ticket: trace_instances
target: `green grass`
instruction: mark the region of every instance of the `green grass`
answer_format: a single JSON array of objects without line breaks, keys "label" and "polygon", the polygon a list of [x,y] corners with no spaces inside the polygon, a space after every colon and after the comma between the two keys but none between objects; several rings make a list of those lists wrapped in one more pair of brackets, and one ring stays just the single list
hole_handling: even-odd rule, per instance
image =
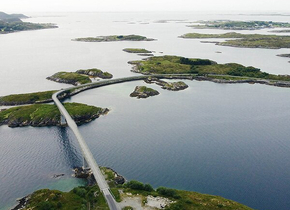
[{"label": "green grass", "polygon": [[152,52],[145,49],[139,48],[126,48],[122,50],[129,53],[152,53]]},{"label": "green grass", "polygon": [[64,210],[87,210],[90,205],[90,209],[97,209],[95,208],[107,210],[109,209],[104,198],[102,194],[97,186],[92,186],[90,187],[79,187],[75,188],[69,192],[63,192],[55,190],[42,189],[37,191],[32,194],[28,206],[24,210],[32,209],[37,210],[57,210],[55,209]]},{"label": "green grass", "polygon": [[[24,126],[47,126],[58,125],[60,120],[60,114],[58,109],[55,105],[47,104],[36,104],[32,105],[22,106],[10,108],[0,112],[0,125],[6,124],[11,127]],[[99,115],[103,113],[103,109],[99,107],[89,106],[84,104],[76,103],[65,103],[64,105],[67,110],[73,119],[79,124],[83,123],[90,120],[97,118]]]},{"label": "green grass", "polygon": [[155,39],[148,38],[144,36],[136,35],[111,35],[109,36],[101,36],[95,37],[77,38],[73,40],[76,41],[93,42],[105,42],[122,41],[152,41]]},{"label": "green grass", "polygon": [[77,85],[78,84],[84,84],[91,83],[91,81],[89,77],[85,75],[83,75],[73,72],[60,72],[56,73],[50,77],[46,78],[51,80],[60,82],[65,83]]},{"label": "green grass", "polygon": [[215,29],[234,30],[253,30],[267,28],[288,28],[290,27],[290,23],[284,22],[261,21],[260,21],[201,21],[199,22],[203,24],[201,25],[192,25],[188,26],[191,27],[201,29]]},{"label": "green grass", "polygon": [[276,75],[263,72],[256,68],[251,66],[247,67],[236,63],[218,64],[216,62],[206,59],[197,59],[187,58],[175,56],[162,56],[158,57],[152,57],[145,60],[135,61],[130,63],[134,65],[138,72],[145,74],[191,74],[204,75],[213,74],[233,76],[244,77],[257,78],[271,80],[290,81],[290,77],[286,75]]},{"label": "green grass", "polygon": [[237,38],[233,40],[227,40],[223,42],[218,42],[217,45],[237,47],[254,48],[278,49],[283,48],[290,48],[290,36],[267,35],[255,34],[243,34],[232,32],[233,33],[217,34],[208,34],[190,33],[180,36],[181,38],[194,39],[215,38]]},{"label": "green grass", "polygon": [[56,92],[55,90],[51,91],[48,91],[31,93],[23,94],[16,94],[0,97],[0,105],[14,105],[27,104],[31,104],[43,101],[50,100],[52,96],[52,94]]}]

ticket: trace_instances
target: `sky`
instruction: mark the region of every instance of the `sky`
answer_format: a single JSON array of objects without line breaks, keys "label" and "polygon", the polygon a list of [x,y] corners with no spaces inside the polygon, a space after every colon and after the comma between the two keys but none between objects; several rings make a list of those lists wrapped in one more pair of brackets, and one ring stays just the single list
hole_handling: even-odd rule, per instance
[{"label": "sky", "polygon": [[149,11],[286,11],[290,9],[290,0],[215,0],[0,0],[0,11],[11,13],[18,12],[50,12],[73,11]]}]

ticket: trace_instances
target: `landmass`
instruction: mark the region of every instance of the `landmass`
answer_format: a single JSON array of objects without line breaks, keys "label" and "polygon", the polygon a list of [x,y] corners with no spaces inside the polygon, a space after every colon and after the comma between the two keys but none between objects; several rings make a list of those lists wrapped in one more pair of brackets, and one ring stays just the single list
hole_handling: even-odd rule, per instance
[{"label": "landmass", "polygon": [[268,32],[279,33],[290,33],[290,30],[286,29],[284,30],[272,30]]},{"label": "landmass", "polygon": [[231,33],[219,34],[208,34],[190,33],[180,36],[181,38],[190,39],[198,39],[219,38],[236,38],[233,40],[226,40],[222,42],[213,42],[218,45],[225,46],[237,47],[252,48],[262,48],[271,49],[290,48],[290,36],[267,35],[257,34],[243,34],[232,32]]},{"label": "landmass", "polygon": [[93,69],[79,70],[78,70],[75,72],[58,72],[51,76],[46,78],[46,79],[61,83],[65,83],[70,84],[77,86],[77,85],[90,83],[92,82],[90,78],[91,77],[96,78],[94,77],[98,77],[104,79],[109,79],[113,77],[113,75],[107,72],[104,72],[98,69],[94,68]]},{"label": "landmass", "polygon": [[76,73],[81,74],[87,75],[94,78],[94,77],[98,77],[104,79],[109,79],[113,78],[113,75],[108,72],[103,72],[102,70],[94,68],[90,69],[83,70],[81,69],[76,71]]},{"label": "landmass", "polygon": [[215,77],[220,82],[224,81],[224,82],[228,83],[227,77],[230,77],[231,82],[234,83],[249,81],[259,83],[278,86],[283,87],[290,87],[289,80],[290,82],[290,75],[276,75],[263,72],[260,69],[250,66],[247,67],[240,64],[234,63],[219,64],[214,61],[206,59],[188,58],[183,57],[179,56],[158,56],[152,57],[142,60],[128,62],[133,65],[132,71],[138,73],[147,75],[162,74],[193,74],[193,79],[202,80],[211,80]]},{"label": "landmass", "polygon": [[54,90],[53,90],[51,91],[38,92],[32,93],[20,94],[16,94],[4,96],[0,97],[0,105],[10,106],[15,105],[31,104],[38,103],[44,103],[51,102],[52,100],[52,94],[58,91]]},{"label": "landmass", "polygon": [[175,91],[183,90],[189,87],[188,86],[186,83],[185,83],[181,81],[177,82],[166,82],[155,77],[149,77],[143,81],[145,81],[145,82],[150,84],[154,83],[160,86],[161,86],[162,89],[165,89]]},{"label": "landmass", "polygon": [[290,58],[290,54],[279,54],[276,56],[283,57]]},{"label": "landmass", "polygon": [[[31,126],[35,127],[50,126],[60,126],[60,114],[58,109],[55,105],[49,104],[35,104],[31,105],[21,106],[2,110],[0,112],[0,125],[7,125],[10,127],[16,127]],[[101,115],[105,114],[109,111],[107,108],[103,108],[77,103],[64,103],[65,107],[71,116],[78,125],[89,122],[97,118]]]},{"label": "landmass", "polygon": [[[200,210],[208,209],[210,210],[221,209],[229,210],[233,209],[246,210],[251,210],[251,208],[234,201],[217,196],[210,195],[187,191],[172,189],[164,187],[159,187],[155,189],[149,184],[144,184],[138,181],[132,180],[128,182],[116,182],[117,173],[111,169],[102,167],[101,169],[119,206],[124,210],[142,209],[146,210],[163,209],[171,210],[180,209],[189,210],[193,209]],[[25,197],[26,201],[23,209],[47,210],[58,209],[62,210],[69,209],[109,209],[97,185],[93,185],[89,186],[83,186],[77,187],[68,192],[63,192],[56,190],[51,190],[45,189],[39,190]]]},{"label": "landmass", "polygon": [[147,98],[151,96],[159,95],[159,92],[158,91],[151,88],[149,88],[145,86],[136,86],[135,90],[130,94],[130,97],[137,97],[138,99],[141,98]]},{"label": "landmass", "polygon": [[155,39],[144,37],[146,36],[134,35],[111,35],[109,36],[101,36],[95,37],[77,38],[72,40],[75,41],[92,42],[105,42],[122,41],[154,41]]},{"label": "landmass", "polygon": [[214,29],[233,30],[255,30],[267,28],[290,28],[290,23],[286,22],[282,22],[262,21],[235,21],[223,20],[219,20],[217,21],[199,21],[197,22],[201,24],[194,25],[190,25],[187,27],[191,27],[199,29]]},{"label": "landmass", "polygon": [[0,12],[0,34],[12,33],[14,32],[30,30],[46,29],[51,28],[56,28],[58,27],[54,24],[49,23],[45,24],[36,23],[24,22],[20,19],[27,18],[29,18],[28,17],[22,14],[7,14],[3,12]]},{"label": "landmass", "polygon": [[153,52],[145,49],[139,48],[126,48],[122,50],[129,53],[143,53],[141,54],[146,53],[151,53]]}]

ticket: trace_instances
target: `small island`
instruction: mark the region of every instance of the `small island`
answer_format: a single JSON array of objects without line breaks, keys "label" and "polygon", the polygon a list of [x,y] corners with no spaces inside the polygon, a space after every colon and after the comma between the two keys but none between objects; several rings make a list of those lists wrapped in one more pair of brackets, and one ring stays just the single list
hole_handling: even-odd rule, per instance
[{"label": "small island", "polygon": [[102,70],[95,68],[91,68],[93,69],[87,69],[85,70],[81,69],[76,71],[76,73],[80,74],[87,75],[94,78],[97,77],[104,79],[109,79],[113,78],[113,75],[108,72],[103,72]]},{"label": "small island", "polygon": [[106,42],[123,41],[154,41],[155,39],[144,37],[146,36],[134,35],[111,35],[109,36],[99,36],[95,37],[77,38],[72,40],[75,41],[92,42]]},{"label": "small island", "polygon": [[[191,39],[199,39],[220,38],[236,38],[233,40],[227,40],[223,42],[212,42],[217,45],[226,46],[236,47],[251,48],[260,48],[271,49],[290,48],[290,36],[267,35],[257,34],[243,34],[232,32],[231,33],[219,34],[208,34],[190,33],[180,36],[180,38]],[[212,43],[210,42],[204,42],[207,43]]]},{"label": "small island", "polygon": [[277,56],[281,57],[290,58],[290,54],[278,54]]},{"label": "small island", "polygon": [[145,86],[136,86],[135,90],[130,94],[130,97],[137,97],[138,99],[143,98],[147,98],[151,96],[159,95],[159,92],[158,91],[151,88],[149,88]]},{"label": "small island", "polygon": [[[246,210],[252,210],[251,208],[237,202],[223,198],[218,196],[203,194],[195,192],[172,189],[164,187],[159,187],[155,189],[149,184],[145,184],[136,180],[118,182],[118,177],[122,177],[113,170],[109,168],[101,167],[101,170],[110,186],[110,190],[113,194],[118,204],[122,210],[128,210],[139,209],[143,210],[164,209],[173,210],[178,209],[189,210],[194,209],[199,210],[208,209],[215,210],[222,209],[229,210],[233,209]],[[88,206],[95,209],[108,209],[107,204],[98,186],[94,184],[87,186],[80,186],[75,188],[68,192],[63,192],[56,190],[44,189],[38,190],[27,196],[21,199],[23,202],[17,209],[29,210],[30,209],[40,210],[49,209],[58,209],[62,210],[69,209],[84,209]]]},{"label": "small island", "polygon": [[151,53],[153,52],[145,49],[139,48],[126,48],[122,50],[129,53]]},{"label": "small island", "polygon": [[51,76],[46,78],[46,79],[61,83],[71,84],[77,86],[77,85],[90,83],[92,82],[90,78],[90,77],[94,78],[98,77],[99,78],[105,79],[109,79],[113,77],[113,75],[107,72],[104,72],[98,69],[94,68],[92,69],[82,70],[78,70],[75,72],[58,72]]},{"label": "small island", "polygon": [[[30,105],[15,107],[3,110],[0,111],[0,125],[7,125],[10,127],[16,127],[31,126],[35,127],[50,126],[60,126],[60,114],[58,109],[55,105],[47,104],[33,104],[35,105]],[[64,103],[65,107],[71,116],[78,125],[89,122],[97,118],[101,115],[107,114],[109,110],[107,108],[103,108],[77,103]]]},{"label": "small island", "polygon": [[277,33],[290,33],[290,30],[288,29],[284,29],[286,30],[272,30],[268,32]]},{"label": "small island", "polygon": [[223,20],[219,20],[217,21],[199,21],[197,25],[188,25],[188,27],[191,27],[199,29],[214,29],[233,30],[257,30],[267,28],[290,28],[290,23],[284,22],[261,21],[235,21]]},{"label": "small island", "polygon": [[184,90],[184,89],[188,88],[188,85],[185,83],[181,81],[177,82],[166,82],[155,77],[149,77],[143,81],[145,81],[145,82],[150,84],[154,83],[158,85],[163,89],[174,91]]},{"label": "small island", "polygon": [[12,33],[15,32],[31,30],[45,29],[52,28],[56,28],[58,27],[54,24],[49,23],[45,24],[33,23],[28,22],[24,22],[20,19],[27,18],[29,18],[28,17],[22,14],[7,14],[3,12],[0,12],[0,34]]}]

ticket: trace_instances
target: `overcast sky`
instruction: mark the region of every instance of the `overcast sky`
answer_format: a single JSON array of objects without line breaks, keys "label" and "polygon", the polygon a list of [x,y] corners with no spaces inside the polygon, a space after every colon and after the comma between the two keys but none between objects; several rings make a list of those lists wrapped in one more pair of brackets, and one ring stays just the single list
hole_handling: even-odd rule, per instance
[{"label": "overcast sky", "polygon": [[0,0],[0,11],[9,12],[33,12],[38,11],[43,12],[48,11],[52,12],[67,11],[197,11],[201,10],[206,11],[278,11],[290,11],[290,0]]}]

